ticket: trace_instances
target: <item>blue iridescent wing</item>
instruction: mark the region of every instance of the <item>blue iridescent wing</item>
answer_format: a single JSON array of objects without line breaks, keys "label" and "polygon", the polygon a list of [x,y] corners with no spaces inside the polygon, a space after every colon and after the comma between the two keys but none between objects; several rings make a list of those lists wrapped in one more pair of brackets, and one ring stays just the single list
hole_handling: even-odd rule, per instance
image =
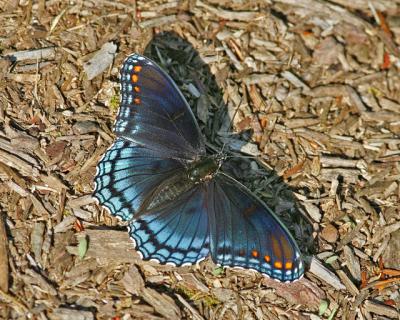
[{"label": "blue iridescent wing", "polygon": [[130,223],[129,228],[130,235],[135,244],[137,250],[141,255],[144,260],[155,260],[160,263],[178,266],[193,264],[205,258],[209,253],[209,226],[204,192],[201,185],[197,185],[163,208],[146,213]]},{"label": "blue iridescent wing", "polygon": [[304,268],[300,252],[295,241],[288,231],[270,209],[257,198],[245,187],[235,180],[223,174],[217,174],[213,181],[209,184],[208,200],[210,229],[210,250],[212,258],[215,262],[224,266],[240,267],[256,270],[272,278],[282,281],[289,282],[299,279],[304,274]]},{"label": "blue iridescent wing", "polygon": [[95,188],[93,196],[98,200],[100,204],[107,208],[111,214],[118,217],[123,220],[131,220],[141,207],[148,196],[151,195],[161,182],[166,180],[171,177],[177,172],[184,170],[182,163],[176,160],[168,158],[162,158],[150,150],[127,140],[117,138],[113,145],[109,148],[97,166],[97,173],[95,179]]},{"label": "blue iridescent wing", "polygon": [[137,54],[133,54],[126,59],[121,69],[121,103],[115,126],[115,131],[118,136],[145,146],[159,153],[160,155],[189,160],[197,159],[199,155],[205,154],[205,148],[199,128],[192,112],[187,102],[171,78],[154,62],[147,58]]}]

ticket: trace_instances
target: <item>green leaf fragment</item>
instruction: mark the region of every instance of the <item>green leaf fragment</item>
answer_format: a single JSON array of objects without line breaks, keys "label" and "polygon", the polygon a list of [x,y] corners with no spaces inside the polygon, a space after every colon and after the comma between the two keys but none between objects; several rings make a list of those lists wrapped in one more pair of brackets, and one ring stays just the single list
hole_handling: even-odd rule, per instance
[{"label": "green leaf fragment", "polygon": [[328,301],[324,300],[321,300],[319,307],[319,316],[321,316],[325,313],[328,308]]},{"label": "green leaf fragment", "polygon": [[330,315],[327,320],[331,320],[334,319],[335,316],[338,309],[338,307],[335,307],[332,311]]},{"label": "green leaf fragment", "polygon": [[333,255],[331,256],[325,260],[326,265],[327,264],[331,264],[336,261],[339,257],[337,255]]},{"label": "green leaf fragment", "polygon": [[119,96],[117,95],[115,95],[111,97],[109,105],[112,110],[117,110],[119,106],[120,101],[119,100]]},{"label": "green leaf fragment", "polygon": [[88,249],[88,240],[86,236],[79,239],[78,250],[78,254],[81,259],[83,259],[86,254],[86,253]]},{"label": "green leaf fragment", "polygon": [[221,275],[223,273],[224,269],[221,265],[220,267],[215,268],[212,272],[213,275],[216,276]]}]

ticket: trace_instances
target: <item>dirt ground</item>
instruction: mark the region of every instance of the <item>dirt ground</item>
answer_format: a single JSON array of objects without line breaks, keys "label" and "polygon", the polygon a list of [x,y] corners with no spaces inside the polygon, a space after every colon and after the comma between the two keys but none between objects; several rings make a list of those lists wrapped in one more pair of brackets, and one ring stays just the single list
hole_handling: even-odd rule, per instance
[{"label": "dirt ground", "polygon": [[[0,154],[0,319],[312,319],[400,319],[400,136],[400,0],[263,0],[117,1],[95,0],[0,0]],[[91,195],[97,162],[114,140],[112,129],[119,103],[119,69],[125,57],[135,51],[156,60],[171,75],[191,105],[210,148],[217,151],[225,144],[230,148],[235,176],[268,204],[281,218],[297,240],[307,265],[305,278],[290,284],[276,282],[252,271],[219,268],[208,258],[197,266],[176,268],[143,261],[133,249],[125,227],[95,203]],[[230,119],[237,112],[230,132]]]}]

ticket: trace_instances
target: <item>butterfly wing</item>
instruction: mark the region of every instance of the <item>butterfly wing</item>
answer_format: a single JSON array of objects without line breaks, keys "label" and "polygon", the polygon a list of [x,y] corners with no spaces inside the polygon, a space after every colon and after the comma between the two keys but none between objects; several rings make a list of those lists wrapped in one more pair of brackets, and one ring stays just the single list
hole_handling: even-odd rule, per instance
[{"label": "butterfly wing", "polygon": [[282,281],[289,282],[300,278],[304,272],[304,268],[300,252],[295,241],[288,231],[270,209],[257,198],[245,187],[235,180],[223,174],[218,174],[209,185],[208,200],[209,205],[210,237],[210,252],[214,261],[224,266],[242,267],[256,270],[272,278]]},{"label": "butterfly wing", "polygon": [[95,188],[93,196],[98,200],[100,204],[106,207],[112,215],[116,216],[123,220],[131,220],[141,207],[148,196],[158,187],[161,182],[166,180],[184,169],[182,163],[176,160],[168,158],[163,158],[150,150],[130,141],[119,138],[117,138],[113,145],[109,148],[97,166],[97,173],[95,179]]},{"label": "butterfly wing", "polygon": [[129,232],[131,237],[135,244],[137,250],[141,255],[144,260],[155,260],[163,264],[171,264],[177,266],[194,264],[206,257],[209,253],[209,227],[207,213],[205,206],[205,194],[201,191],[201,186],[197,185],[163,208],[149,212],[135,220],[129,225]]},{"label": "butterfly wing", "polygon": [[116,136],[135,142],[155,151],[161,155],[181,159],[192,160],[197,159],[199,155],[205,154],[205,148],[199,128],[192,112],[184,97],[171,78],[154,62],[147,58],[137,54],[133,54],[126,59],[121,69],[121,103],[115,126]]}]

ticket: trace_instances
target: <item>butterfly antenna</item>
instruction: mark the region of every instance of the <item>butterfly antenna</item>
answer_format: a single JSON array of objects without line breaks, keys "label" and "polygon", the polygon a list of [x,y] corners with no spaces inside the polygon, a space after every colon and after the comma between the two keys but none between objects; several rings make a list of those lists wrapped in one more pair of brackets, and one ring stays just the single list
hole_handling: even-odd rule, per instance
[{"label": "butterfly antenna", "polygon": [[[227,130],[227,134],[228,133],[233,130],[233,126],[234,120],[241,106],[242,100],[243,102],[243,97],[241,97],[240,101],[231,119],[229,126]],[[228,142],[224,142],[224,143],[221,150],[221,155],[224,151],[225,147],[227,143]]]},{"label": "butterfly antenna", "polygon": [[246,156],[240,155],[234,154],[236,155],[232,155],[226,156],[227,160],[229,158],[233,158],[248,159],[255,159],[259,158],[259,156],[253,155]]}]

